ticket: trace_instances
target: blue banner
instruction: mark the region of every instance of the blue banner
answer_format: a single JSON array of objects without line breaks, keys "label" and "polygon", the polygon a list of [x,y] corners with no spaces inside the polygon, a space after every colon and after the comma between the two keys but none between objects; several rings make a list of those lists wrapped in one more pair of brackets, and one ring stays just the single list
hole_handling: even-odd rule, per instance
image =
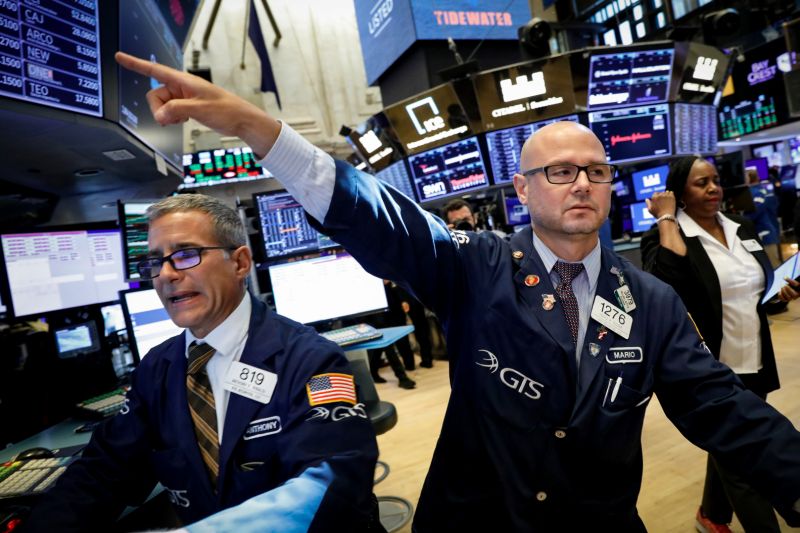
[{"label": "blue banner", "polygon": [[364,61],[368,84],[372,85],[416,40],[411,7],[409,0],[354,0],[362,52]]}]

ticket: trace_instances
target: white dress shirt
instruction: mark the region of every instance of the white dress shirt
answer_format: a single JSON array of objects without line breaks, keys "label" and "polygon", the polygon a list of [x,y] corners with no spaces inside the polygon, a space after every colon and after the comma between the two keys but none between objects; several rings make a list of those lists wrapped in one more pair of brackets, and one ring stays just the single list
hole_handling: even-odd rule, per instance
[{"label": "white dress shirt", "polygon": [[186,353],[187,359],[190,344],[195,341],[207,343],[216,350],[214,354],[208,362],[206,368],[214,398],[217,417],[217,431],[220,444],[222,440],[225,418],[230,392],[223,387],[224,379],[232,363],[240,360],[248,334],[252,305],[249,295],[246,291],[243,299],[234,311],[219,325],[215,328],[203,339],[199,339],[190,332],[189,328],[185,329],[186,341]]},{"label": "white dress shirt", "polygon": [[717,218],[723,229],[728,246],[727,248],[693,220],[682,210],[678,210],[677,219],[686,237],[698,237],[716,272],[720,285],[722,309],[722,338],[719,356],[719,360],[728,366],[737,374],[756,374],[762,367],[762,352],[760,333],[760,322],[756,308],[765,284],[765,275],[759,263],[745,247],[737,234],[739,224],[721,214],[717,214]]}]

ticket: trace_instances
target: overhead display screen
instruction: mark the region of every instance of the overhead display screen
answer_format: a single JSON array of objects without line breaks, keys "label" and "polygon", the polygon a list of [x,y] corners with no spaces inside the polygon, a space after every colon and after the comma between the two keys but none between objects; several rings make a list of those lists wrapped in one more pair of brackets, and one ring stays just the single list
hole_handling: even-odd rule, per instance
[{"label": "overhead display screen", "polygon": [[[130,131],[178,169],[182,169],[183,151],[183,125],[160,126],[153,117],[145,96],[149,90],[157,87],[161,84],[153,79],[149,79],[123,68],[119,68],[119,106],[120,124]],[[155,0],[119,0],[120,26],[125,30],[120,32],[120,50],[127,53],[166,65],[179,70],[183,70],[183,56],[181,45],[173,34]]]},{"label": "overhead display screen", "polygon": [[484,129],[489,130],[503,128],[568,114],[575,111],[575,99],[569,61],[568,57],[558,57],[550,60],[516,65],[478,74],[474,79],[474,84]]},{"label": "overhead display screen", "polygon": [[595,109],[662,102],[667,100],[674,53],[673,48],[656,50],[644,50],[592,55],[590,59],[590,75],[588,91],[588,109]]},{"label": "overhead display screen", "polygon": [[693,43],[679,43],[675,46],[689,47],[685,52],[683,72],[680,81],[677,85],[678,89],[674,100],[686,103],[713,104],[719,95],[724,82],[730,61],[730,56],[715,47],[693,42]]},{"label": "overhead display screen", "polygon": [[405,161],[401,160],[374,174],[378,179],[391,185],[408,197],[415,201],[415,193],[406,166]]},{"label": "overhead display screen", "polygon": [[477,139],[473,137],[452,144],[410,157],[409,161],[416,191],[420,202],[436,199],[457,194],[490,185],[488,179]]},{"label": "overhead display screen", "polygon": [[267,178],[271,177],[257,162],[250,147],[237,147],[192,153],[183,155],[184,175],[183,184],[179,185],[179,189],[228,184]]},{"label": "overhead display screen", "polygon": [[712,105],[694,105],[677,103],[675,107],[675,154],[713,153],[717,151],[717,109]]},{"label": "overhead display screen", "polygon": [[511,182],[515,173],[519,172],[519,160],[522,147],[526,140],[535,132],[544,126],[559,121],[566,121],[579,122],[578,115],[571,115],[490,132],[486,136],[490,164],[495,184]]},{"label": "overhead display screen", "polygon": [[415,154],[462,139],[474,134],[466,114],[451,84],[444,84],[388,107],[384,111],[406,153]]},{"label": "overhead display screen", "polygon": [[258,193],[253,196],[257,209],[267,258],[273,258],[318,251],[322,249],[338,246],[332,239],[319,233],[309,224],[302,206],[286,190],[266,193]]},{"label": "overhead display screen", "polygon": [[371,168],[377,171],[382,170],[402,157],[401,151],[397,145],[397,141],[394,138],[387,120],[383,113],[378,113],[349,132],[346,138],[351,146]]},{"label": "overhead display screen", "polygon": [[590,127],[603,143],[610,162],[615,163],[666,156],[671,154],[670,124],[668,103],[656,105],[636,107],[589,113]]},{"label": "overhead display screen", "polygon": [[98,116],[103,114],[97,1],[93,0],[74,0],[68,3],[49,0],[27,1],[1,0],[0,5],[0,95],[67,110]]}]

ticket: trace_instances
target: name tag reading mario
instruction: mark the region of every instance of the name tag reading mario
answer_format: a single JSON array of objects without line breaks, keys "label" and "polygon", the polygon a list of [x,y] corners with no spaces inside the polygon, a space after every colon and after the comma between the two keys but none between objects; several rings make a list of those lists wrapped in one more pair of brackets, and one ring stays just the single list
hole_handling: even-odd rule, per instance
[{"label": "name tag reading mario", "polygon": [[268,404],[271,399],[273,392],[277,382],[277,374],[269,372],[259,368],[239,362],[233,362],[230,367],[226,375],[223,383],[224,389],[236,394],[249,398],[263,404]]},{"label": "name tag reading mario", "polygon": [[598,295],[595,298],[591,313],[591,318],[603,325],[615,333],[626,339],[630,338],[630,333],[632,326],[633,318],[610,302]]},{"label": "name tag reading mario", "polygon": [[763,250],[762,246],[754,239],[749,239],[747,240],[743,240],[742,243],[743,247],[749,252],[759,251]]}]

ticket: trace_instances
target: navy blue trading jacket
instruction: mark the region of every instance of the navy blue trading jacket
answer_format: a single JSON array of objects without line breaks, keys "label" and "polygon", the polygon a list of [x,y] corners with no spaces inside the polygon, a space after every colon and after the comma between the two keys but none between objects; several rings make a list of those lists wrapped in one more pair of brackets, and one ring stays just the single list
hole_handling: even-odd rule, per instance
[{"label": "navy blue trading jacket", "polygon": [[[338,401],[311,408],[305,386],[312,376],[325,373],[353,374],[340,348],[316,334],[314,330],[275,314],[254,297],[248,337],[240,361],[277,374],[277,383],[270,402],[265,405],[234,393],[230,395],[220,451],[218,493],[213,492],[198,446],[187,405],[185,336],[181,334],[152,349],[135,371],[124,411],[97,428],[81,459],[71,466],[32,514],[25,530],[60,531],[83,531],[107,528],[126,506],[141,503],[159,481],[170,493],[170,500],[186,525],[277,487],[326,462],[333,476],[310,525],[310,531],[360,531],[365,527],[373,507],[372,488],[377,449],[374,431],[362,408]],[[321,410],[330,413],[340,407],[338,416],[321,416]]]},{"label": "navy blue trading jacket", "polygon": [[[415,532],[466,531],[567,531],[589,526],[593,530],[640,531],[645,529],[635,509],[642,478],[641,432],[647,403],[655,392],[668,417],[688,439],[746,477],[793,523],[800,519],[790,508],[800,496],[800,435],[788,420],[744,388],[733,373],[709,354],[678,296],[670,287],[604,248],[596,294],[613,303],[619,283],[611,268],[621,270],[636,302],[628,340],[590,319],[578,369],[572,337],[559,304],[549,311],[543,307],[543,296],[556,294],[547,272],[533,247],[531,228],[517,234],[507,243],[491,233],[449,232],[445,224],[390,187],[337,161],[337,178],[332,202],[323,224],[317,226],[341,244],[373,275],[400,282],[439,315],[446,328],[452,390],[441,432],[419,502],[414,524]],[[609,392],[622,378],[613,402]]]}]

